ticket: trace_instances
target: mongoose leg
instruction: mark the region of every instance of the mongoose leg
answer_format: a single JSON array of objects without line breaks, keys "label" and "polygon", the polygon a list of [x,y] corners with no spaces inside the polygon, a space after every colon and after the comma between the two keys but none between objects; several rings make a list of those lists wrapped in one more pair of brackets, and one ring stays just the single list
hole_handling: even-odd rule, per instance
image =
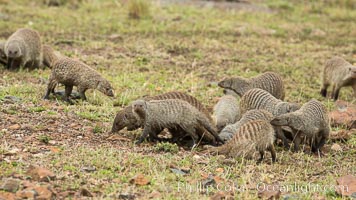
[{"label": "mongoose leg", "polygon": [[285,149],[289,149],[290,147],[289,142],[288,144],[288,140],[284,134],[281,126],[277,126],[279,127],[275,127],[277,128],[275,129],[277,133],[277,138],[281,139],[283,143]]},{"label": "mongoose leg", "polygon": [[260,150],[262,151],[259,151],[260,155],[260,157],[257,162],[258,164],[262,162],[264,157],[264,150]]},{"label": "mongoose leg", "polygon": [[65,85],[65,88],[64,101],[66,101],[71,104],[73,104],[73,103],[70,99],[70,95],[72,91],[73,87],[73,85]]},{"label": "mongoose leg", "polygon": [[149,134],[151,132],[151,128],[147,126],[145,126],[143,131],[140,137],[139,138],[135,143],[136,144],[141,144]]},{"label": "mongoose leg", "polygon": [[340,90],[340,87],[337,86],[333,97],[334,101],[336,101],[338,99]]},{"label": "mongoose leg", "polygon": [[326,84],[323,84],[322,88],[321,89],[320,93],[323,97],[327,97],[327,88],[330,86]]},{"label": "mongoose leg", "polygon": [[195,129],[192,127],[182,127],[182,128],[184,131],[185,132],[189,135],[190,135],[193,140],[193,144],[192,149],[194,149],[198,144],[199,138],[197,134],[196,133]]},{"label": "mongoose leg", "polygon": [[324,145],[326,142],[326,140],[328,136],[330,131],[328,127],[327,129],[323,130],[319,133],[321,136],[321,138],[318,144],[316,144],[316,148],[317,148],[316,150],[320,152],[320,150]]},{"label": "mongoose leg", "polygon": [[78,87],[78,91],[80,96],[83,101],[87,101],[86,95],[85,94],[86,88],[80,87]]},{"label": "mongoose leg", "polygon": [[356,97],[356,84],[355,82],[352,86],[354,94],[355,99]]},{"label": "mongoose leg", "polygon": [[272,159],[272,162],[276,162],[276,153],[273,145],[272,145],[267,149],[270,151]]},{"label": "mongoose leg", "polygon": [[47,99],[49,99],[49,96],[51,92],[54,93],[54,89],[56,85],[56,81],[50,77],[50,79],[47,87],[47,91],[44,97],[42,98]]},{"label": "mongoose leg", "polygon": [[293,143],[294,141],[294,152],[298,152],[299,150],[299,146],[301,142],[302,138],[301,139],[300,133],[297,133],[295,137]]}]

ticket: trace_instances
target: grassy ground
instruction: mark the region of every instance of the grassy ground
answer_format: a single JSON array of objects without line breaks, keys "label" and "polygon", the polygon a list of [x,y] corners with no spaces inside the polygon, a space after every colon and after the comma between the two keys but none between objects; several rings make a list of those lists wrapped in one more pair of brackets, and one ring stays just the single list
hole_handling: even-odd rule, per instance
[{"label": "grassy ground", "polygon": [[[158,150],[157,144],[146,143],[139,146],[132,144],[141,131],[119,133],[113,136],[108,134],[116,112],[131,101],[143,95],[152,95],[174,90],[184,91],[196,97],[211,108],[222,93],[216,82],[225,77],[237,75],[248,77],[267,71],[275,71],[283,76],[286,86],[286,100],[301,103],[316,98],[332,109],[333,103],[318,95],[320,84],[320,71],[325,60],[334,55],[342,56],[352,63],[356,63],[356,10],[346,4],[325,4],[318,2],[300,4],[295,1],[266,1],[262,4],[257,2],[259,6],[268,6],[272,12],[249,12],[242,10],[207,8],[171,4],[163,6],[154,2],[150,4],[150,16],[140,20],[130,20],[125,2],[88,0],[56,7],[48,7],[40,1],[0,0],[0,40],[4,40],[19,27],[30,27],[40,32],[44,42],[67,56],[78,58],[99,71],[110,81],[115,89],[116,98],[109,98],[96,91],[88,91],[88,102],[79,102],[75,105],[68,105],[59,100],[46,101],[41,99],[45,92],[47,82],[50,73],[49,69],[32,71],[10,72],[0,68],[0,100],[9,95],[21,98],[20,103],[10,104],[0,101],[0,179],[16,174],[23,179],[27,178],[25,172],[30,164],[39,165],[51,170],[57,175],[57,179],[50,183],[59,196],[64,191],[77,191],[81,188],[86,188],[98,197],[190,199],[210,198],[218,191],[212,187],[207,191],[199,191],[199,185],[211,174],[220,187],[227,186],[226,193],[236,199],[257,199],[257,183],[304,186],[310,184],[328,185],[335,184],[338,177],[349,174],[356,175],[356,135],[344,143],[339,143],[344,151],[338,152],[330,150],[333,141],[328,141],[324,149],[326,156],[321,158],[303,153],[292,153],[278,148],[278,162],[271,165],[269,153],[263,164],[256,165],[255,161],[227,160],[222,157],[205,155],[198,151],[189,151],[167,144],[160,145],[167,149],[163,152]],[[290,198],[314,199],[322,196],[328,199],[341,198],[332,190],[313,192],[292,191],[281,194]],[[130,183],[130,179],[138,174],[143,174],[151,183],[141,186]],[[351,89],[342,89],[340,98],[355,103]],[[171,166],[190,169],[188,174],[182,175],[171,172]],[[84,172],[83,167],[95,167],[95,172]],[[234,185],[244,191],[227,187]]]}]

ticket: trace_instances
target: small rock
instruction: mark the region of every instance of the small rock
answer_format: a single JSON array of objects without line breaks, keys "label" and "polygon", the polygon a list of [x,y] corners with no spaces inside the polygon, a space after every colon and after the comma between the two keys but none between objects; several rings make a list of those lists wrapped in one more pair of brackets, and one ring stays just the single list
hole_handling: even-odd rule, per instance
[{"label": "small rock", "polygon": [[95,166],[85,166],[81,168],[81,171],[88,172],[92,172],[96,171],[96,170]]},{"label": "small rock", "polygon": [[44,168],[38,167],[33,166],[31,165],[26,173],[27,175],[31,176],[33,180],[37,181],[41,181],[48,182],[55,179],[55,174],[52,172]]},{"label": "small rock", "polygon": [[54,192],[52,190],[49,186],[36,186],[38,187],[34,187],[34,189],[38,195],[36,198],[36,200],[43,200],[52,199],[54,195]]},{"label": "small rock", "polygon": [[21,128],[22,127],[18,124],[15,124],[8,127],[10,130],[17,130]]},{"label": "small rock", "polygon": [[0,189],[4,190],[8,192],[13,192],[13,193],[17,191],[19,189],[20,181],[15,179],[10,178],[8,179],[4,179],[2,182],[2,186],[1,184]]},{"label": "small rock", "polygon": [[342,151],[342,148],[339,144],[335,143],[331,146],[331,149],[335,151],[340,152]]},{"label": "small rock", "polygon": [[78,196],[87,197],[94,197],[94,196],[89,190],[85,188],[81,188],[78,193],[80,195]]},{"label": "small rock", "polygon": [[6,103],[8,104],[12,104],[16,103],[21,102],[21,98],[13,96],[5,96],[3,100],[5,104]]},{"label": "small rock", "polygon": [[212,197],[211,195],[210,200],[219,200],[226,199],[226,195],[223,191],[220,191],[216,192]]},{"label": "small rock", "polygon": [[356,106],[350,103],[343,101],[338,100],[338,101],[335,102],[336,108],[335,110],[329,113],[330,120],[331,122],[331,126],[346,126],[350,129],[356,128]]}]

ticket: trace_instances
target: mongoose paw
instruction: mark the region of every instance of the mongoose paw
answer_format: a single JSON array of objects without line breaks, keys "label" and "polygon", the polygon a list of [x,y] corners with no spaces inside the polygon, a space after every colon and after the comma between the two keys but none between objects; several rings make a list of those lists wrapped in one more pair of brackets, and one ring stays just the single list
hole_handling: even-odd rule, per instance
[{"label": "mongoose paw", "polygon": [[143,138],[139,138],[135,143],[137,145],[141,144],[142,143],[144,139]]},{"label": "mongoose paw", "polygon": [[48,100],[49,100],[49,96],[47,95],[46,94],[43,98],[43,99]]}]

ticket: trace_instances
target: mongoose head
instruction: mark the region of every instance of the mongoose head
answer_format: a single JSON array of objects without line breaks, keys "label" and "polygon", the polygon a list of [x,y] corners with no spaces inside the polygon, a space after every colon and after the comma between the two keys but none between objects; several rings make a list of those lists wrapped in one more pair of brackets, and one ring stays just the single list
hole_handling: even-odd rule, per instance
[{"label": "mongoose head", "polygon": [[137,100],[132,103],[132,111],[137,114],[140,118],[145,118],[147,106],[147,102],[144,100]]},{"label": "mongoose head", "polygon": [[128,131],[132,131],[138,129],[142,125],[140,120],[133,114],[131,105],[129,106],[124,109],[119,111],[116,116],[114,120],[112,128],[112,132],[116,132],[121,130],[125,128],[126,127]]},{"label": "mongoose head", "polygon": [[101,80],[100,80],[97,86],[97,90],[98,90],[104,94],[111,97],[114,97],[114,93],[110,83],[108,83],[110,82],[104,79],[103,79]]},{"label": "mongoose head", "polygon": [[303,128],[304,126],[304,124],[302,118],[296,113],[286,113],[288,114],[283,114],[274,118],[270,123],[275,126],[288,126],[294,129],[299,130]]},{"label": "mongoose head", "polygon": [[287,112],[289,113],[290,112],[294,112],[300,109],[301,107],[299,104],[295,103],[288,103]]},{"label": "mongoose head", "polygon": [[240,96],[241,96],[250,89],[250,84],[249,84],[247,79],[240,77],[236,77],[234,78],[227,78],[223,80],[218,83],[218,86],[223,88],[232,90],[237,94]]},{"label": "mongoose head", "polygon": [[221,132],[228,123],[227,120],[220,120],[216,122],[216,127],[218,132]]},{"label": "mongoose head", "polygon": [[275,126],[288,126],[286,125],[290,124],[290,118],[289,114],[285,114],[278,116],[273,119],[270,123]]},{"label": "mongoose head", "polygon": [[16,41],[11,41],[13,42],[9,42],[5,50],[5,53],[8,58],[17,58],[21,57],[23,52],[22,51],[18,42]]}]

